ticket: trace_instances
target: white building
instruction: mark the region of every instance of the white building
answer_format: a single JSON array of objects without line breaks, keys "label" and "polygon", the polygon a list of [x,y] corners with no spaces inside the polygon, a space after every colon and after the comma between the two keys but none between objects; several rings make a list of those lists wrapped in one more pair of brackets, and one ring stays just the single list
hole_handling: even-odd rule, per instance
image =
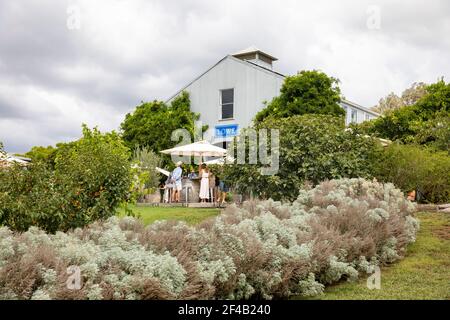
[{"label": "white building", "polygon": [[[273,62],[278,59],[254,47],[226,56],[171,97],[166,102],[170,102],[185,89],[190,95],[192,112],[200,113],[202,123],[209,126],[209,135],[217,142],[229,140],[238,133],[240,128],[244,128],[249,126],[257,112],[264,108],[265,102],[269,102],[275,97],[279,95],[285,76],[273,70]],[[362,106],[346,100],[342,100],[341,105],[346,111],[346,124],[353,122],[359,123],[363,121],[375,118],[378,114]]]}]

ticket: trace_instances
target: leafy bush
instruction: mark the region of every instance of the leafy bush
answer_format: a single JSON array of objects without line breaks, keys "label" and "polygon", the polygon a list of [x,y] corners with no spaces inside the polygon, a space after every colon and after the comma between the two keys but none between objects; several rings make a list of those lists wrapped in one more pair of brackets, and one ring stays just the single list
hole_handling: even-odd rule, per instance
[{"label": "leafy bush", "polygon": [[[195,130],[195,121],[200,118],[200,114],[190,111],[190,101],[188,92],[184,91],[173,100],[170,105],[160,101],[156,101],[143,103],[135,109],[132,113],[128,113],[121,125],[123,139],[129,148],[133,149],[146,146],[152,151],[156,152],[173,147],[174,144],[179,143],[171,140],[173,131],[179,129],[184,129],[188,130],[192,138]],[[163,156],[164,166],[172,163],[169,156]],[[207,126],[203,126],[202,130],[206,132]]]},{"label": "leafy bush", "polygon": [[280,91],[280,95],[276,97],[262,110],[255,116],[255,120],[258,124],[268,117],[279,118],[283,118],[296,115],[311,114],[325,114],[337,116],[344,116],[345,112],[339,104],[340,100],[340,90],[338,86],[339,81],[332,77],[328,77],[325,73],[315,70],[310,71],[301,71],[296,75],[286,77]]},{"label": "leafy bush", "polygon": [[56,157],[54,171],[41,161],[26,168],[15,166],[0,171],[0,224],[6,225],[15,230],[24,231],[31,226],[37,226],[50,232],[83,226],[96,220],[106,218],[114,214],[116,206],[127,196],[130,185],[130,169],[128,149],[124,146],[119,136],[115,133],[102,134],[96,129],[91,130],[84,126],[82,138],[58,153]]},{"label": "leafy bush", "polygon": [[[248,202],[241,208],[231,206],[220,216],[194,227],[181,222],[157,222],[146,228],[138,221],[130,217],[120,220],[114,216],[105,222],[97,222],[83,229],[50,235],[34,227],[22,234],[15,234],[5,227],[0,229],[0,299],[245,299],[256,298],[269,299],[299,295],[310,296],[322,293],[325,285],[345,279],[352,281],[362,274],[371,273],[376,265],[391,263],[404,255],[407,244],[415,240],[418,223],[411,215],[415,205],[403,198],[403,193],[392,185],[358,179],[343,179],[324,182],[310,190],[303,190],[292,204],[282,204],[274,201]],[[77,266],[81,269],[82,285],[81,290],[69,290],[66,285],[68,266]]]},{"label": "leafy bush", "polygon": [[305,182],[316,184],[323,180],[347,177],[371,177],[373,170],[372,166],[376,159],[379,149],[379,144],[373,139],[364,136],[353,130],[345,130],[343,119],[331,116],[317,115],[305,115],[279,119],[269,118],[257,126],[257,130],[264,128],[280,130],[279,169],[275,175],[262,175],[259,170],[264,165],[242,164],[230,165],[226,166],[224,175],[229,184],[235,186],[238,192],[245,194],[251,193],[255,196],[263,198],[294,200]]},{"label": "leafy bush", "polygon": [[151,150],[145,147],[135,149],[133,156],[133,163],[132,167],[133,175],[134,176],[132,185],[133,195],[134,200],[137,200],[145,195],[146,190],[150,193],[154,192],[158,186],[162,175],[158,173],[155,169],[155,167],[161,167],[161,157],[157,154]]},{"label": "leafy bush", "polygon": [[406,192],[414,190],[417,190],[423,194],[421,201],[434,203],[450,201],[450,156],[445,152],[437,152],[418,145],[402,145],[397,143],[393,143],[385,149],[377,163],[375,171],[376,177],[382,181],[391,182]]},{"label": "leafy bush", "polygon": [[435,83],[425,87],[426,94],[421,97],[415,104],[404,106],[387,112],[382,116],[372,121],[363,123],[361,127],[365,129],[367,133],[392,140],[398,140],[404,143],[417,143],[434,147],[440,150],[450,152],[450,84],[441,80]]},{"label": "leafy bush", "polygon": [[30,158],[32,162],[36,163],[37,162],[47,162],[47,164],[53,164],[54,166],[54,160],[58,149],[51,146],[43,147],[45,146],[33,146],[29,151],[24,154],[24,156]]}]

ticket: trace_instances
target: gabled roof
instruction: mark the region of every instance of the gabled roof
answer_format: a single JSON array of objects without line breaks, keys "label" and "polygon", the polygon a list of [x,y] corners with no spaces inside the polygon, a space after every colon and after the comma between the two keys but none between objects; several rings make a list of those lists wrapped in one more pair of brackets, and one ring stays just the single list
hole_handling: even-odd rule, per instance
[{"label": "gabled roof", "polygon": [[167,103],[178,95],[193,83],[202,77],[211,70],[224,61],[228,59],[230,59],[236,62],[252,67],[261,71],[266,72],[277,75],[278,77],[285,78],[286,76],[280,73],[274,71],[270,69],[251,62],[249,61],[239,59],[231,55],[227,55],[194,79],[174,94],[165,101]]},{"label": "gabled roof", "polygon": [[[173,95],[166,100],[166,104],[167,103],[178,95],[193,83],[199,79],[211,70],[221,63],[227,59],[231,59],[237,62],[242,63],[260,70],[266,72],[274,74],[284,79],[286,76],[282,74],[269,69],[252,62],[240,59],[235,57],[236,54],[233,55],[228,55],[224,57],[216,63],[183,87]],[[350,106],[361,110],[373,115],[377,117],[381,115],[367,108],[345,99],[341,99],[341,102],[346,104]],[[247,54],[246,50],[256,50],[260,51],[255,47],[250,47],[237,53],[238,54]]]}]

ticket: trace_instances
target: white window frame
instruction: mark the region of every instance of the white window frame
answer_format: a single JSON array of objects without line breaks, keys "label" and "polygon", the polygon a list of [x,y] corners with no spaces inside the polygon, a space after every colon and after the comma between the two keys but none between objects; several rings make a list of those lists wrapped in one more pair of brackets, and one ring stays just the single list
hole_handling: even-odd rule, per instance
[{"label": "white window frame", "polygon": [[349,119],[348,112],[348,107],[345,105],[342,106],[345,112],[345,123],[347,126],[348,122],[348,117]]},{"label": "white window frame", "polygon": [[[236,91],[234,87],[230,87],[230,88],[219,89],[219,121],[225,121],[234,120],[235,116],[235,95]],[[223,111],[222,106],[223,108],[222,99],[222,91],[226,91],[224,90],[233,90],[233,113],[231,118],[222,118]],[[232,103],[227,103],[230,104]]]},{"label": "white window frame", "polygon": [[[358,112],[357,110],[352,108],[350,114],[350,123],[357,123],[358,119]],[[355,119],[353,119],[353,114],[355,114]]]}]

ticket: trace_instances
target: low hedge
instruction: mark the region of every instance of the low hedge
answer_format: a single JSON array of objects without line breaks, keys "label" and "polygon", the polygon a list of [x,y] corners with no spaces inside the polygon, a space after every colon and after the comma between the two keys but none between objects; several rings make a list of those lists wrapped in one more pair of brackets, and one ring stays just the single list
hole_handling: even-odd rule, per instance
[{"label": "low hedge", "polygon": [[447,152],[437,151],[423,146],[415,145],[405,145],[397,143],[393,143],[385,149],[376,163],[374,171],[374,175],[381,181],[392,182],[399,188],[406,192],[418,190],[419,202],[426,203],[446,203],[450,202],[450,157]]}]

